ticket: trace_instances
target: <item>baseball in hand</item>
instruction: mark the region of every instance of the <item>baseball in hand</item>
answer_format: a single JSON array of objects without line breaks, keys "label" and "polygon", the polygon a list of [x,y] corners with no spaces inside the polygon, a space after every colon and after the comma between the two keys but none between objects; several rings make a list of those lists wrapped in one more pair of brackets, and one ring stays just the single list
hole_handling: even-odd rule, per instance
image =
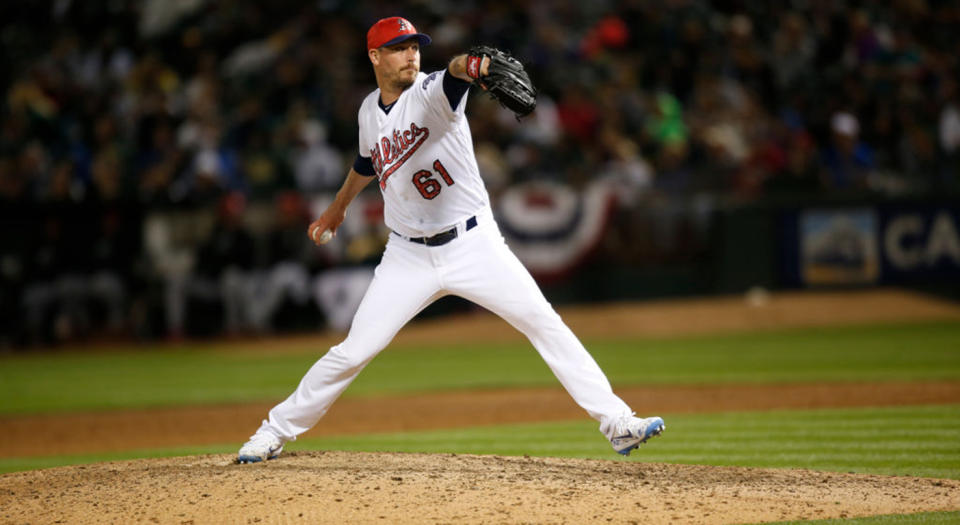
[{"label": "baseball in hand", "polygon": [[324,230],[321,234],[319,231],[319,225],[313,228],[311,234],[311,238],[316,242],[320,244],[325,244],[331,240],[333,236],[332,232],[329,230]]}]

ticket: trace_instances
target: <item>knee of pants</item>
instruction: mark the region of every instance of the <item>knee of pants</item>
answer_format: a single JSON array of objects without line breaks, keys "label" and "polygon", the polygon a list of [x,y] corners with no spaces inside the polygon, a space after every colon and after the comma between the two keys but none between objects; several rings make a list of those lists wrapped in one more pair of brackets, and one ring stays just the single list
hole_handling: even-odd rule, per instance
[{"label": "knee of pants", "polygon": [[360,370],[372,359],[376,352],[371,352],[351,351],[344,343],[331,348],[326,357],[330,364],[337,369],[350,372]]},{"label": "knee of pants", "polygon": [[561,319],[557,313],[551,308],[532,305],[522,311],[514,314],[513,322],[519,330],[525,333],[536,332],[561,327],[563,324]]}]

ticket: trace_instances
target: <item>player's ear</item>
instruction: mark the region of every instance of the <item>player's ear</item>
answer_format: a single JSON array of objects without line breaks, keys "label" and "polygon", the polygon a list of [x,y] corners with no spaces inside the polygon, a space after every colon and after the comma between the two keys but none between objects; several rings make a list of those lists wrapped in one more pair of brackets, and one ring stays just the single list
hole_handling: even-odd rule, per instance
[{"label": "player's ear", "polygon": [[371,62],[374,66],[379,65],[380,56],[379,53],[379,49],[374,49],[368,50],[368,56]]}]

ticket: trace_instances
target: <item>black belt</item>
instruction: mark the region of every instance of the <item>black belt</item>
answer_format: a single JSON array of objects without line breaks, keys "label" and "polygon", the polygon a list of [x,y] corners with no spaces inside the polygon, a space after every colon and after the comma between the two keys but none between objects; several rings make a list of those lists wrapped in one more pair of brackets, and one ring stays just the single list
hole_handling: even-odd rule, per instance
[{"label": "black belt", "polygon": [[[411,242],[428,246],[439,246],[447,244],[458,236],[458,232],[456,226],[448,230],[429,237],[416,237],[418,238],[401,237]],[[475,215],[466,221],[465,232],[477,226],[477,219]]]}]

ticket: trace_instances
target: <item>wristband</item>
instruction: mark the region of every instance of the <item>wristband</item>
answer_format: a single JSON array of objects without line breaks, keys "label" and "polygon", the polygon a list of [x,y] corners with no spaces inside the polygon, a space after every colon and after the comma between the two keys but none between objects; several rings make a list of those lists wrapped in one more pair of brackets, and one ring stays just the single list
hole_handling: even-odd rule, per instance
[{"label": "wristband", "polygon": [[474,79],[478,79],[480,75],[480,70],[483,58],[483,56],[476,56],[468,55],[466,59],[466,72],[468,76]]}]

